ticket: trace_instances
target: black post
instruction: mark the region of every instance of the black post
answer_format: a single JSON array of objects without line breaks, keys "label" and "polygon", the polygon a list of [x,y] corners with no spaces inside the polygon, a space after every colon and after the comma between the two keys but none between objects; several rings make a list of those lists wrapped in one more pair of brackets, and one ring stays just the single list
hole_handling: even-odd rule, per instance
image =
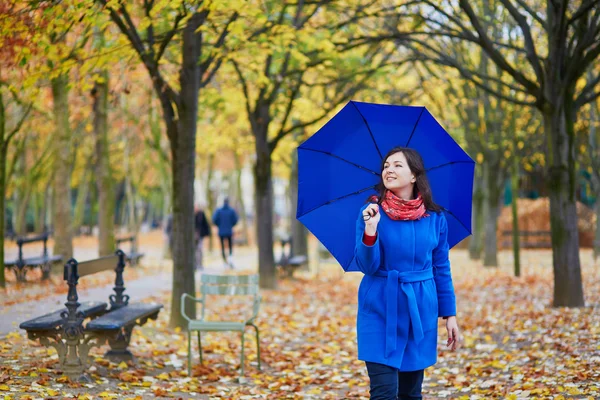
[{"label": "black post", "polygon": [[126,290],[124,286],[123,274],[126,263],[125,260],[125,255],[123,251],[119,249],[115,252],[119,259],[117,266],[115,270],[116,274],[115,285],[114,290],[116,294],[109,297],[111,305],[111,310],[117,309],[127,305],[129,300],[129,295],[123,295],[123,292]]},{"label": "black post", "polygon": [[48,255],[47,248],[48,234],[44,234],[43,239],[43,257],[46,258],[47,258]]},{"label": "black post", "polygon": [[19,248],[17,264],[16,266],[15,273],[18,282],[24,282],[25,280],[25,276],[24,272],[25,268],[25,263],[24,263],[22,247],[23,247],[23,239],[18,237],[17,242],[18,248]]},{"label": "black post", "polygon": [[[58,354],[64,361],[62,367],[65,374],[71,377],[77,377],[81,380],[89,382],[89,377],[84,376],[85,364],[80,356],[83,350],[80,347],[84,337],[83,321],[84,317],[81,311],[77,311],[80,305],[76,288],[79,279],[78,270],[78,264],[75,259],[71,259],[65,264],[64,271],[64,280],[66,280],[69,287],[66,305],[67,310],[61,314],[63,321],[62,328],[65,354]],[[87,350],[84,352],[87,357]]]},{"label": "black post", "polygon": [[80,314],[78,315],[77,310],[80,305],[78,302],[78,296],[76,288],[79,279],[78,270],[78,264],[75,259],[71,259],[64,265],[64,280],[66,280],[69,287],[66,305],[67,311],[62,313],[61,315],[64,320],[63,328],[67,337],[78,335],[83,329],[81,323],[83,319]]}]

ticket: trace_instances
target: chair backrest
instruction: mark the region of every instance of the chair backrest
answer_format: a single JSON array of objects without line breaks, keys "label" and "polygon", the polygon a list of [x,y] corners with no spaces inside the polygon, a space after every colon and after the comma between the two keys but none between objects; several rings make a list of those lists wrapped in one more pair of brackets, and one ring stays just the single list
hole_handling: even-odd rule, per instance
[{"label": "chair backrest", "polygon": [[[220,275],[202,274],[200,290],[202,296],[202,300],[205,301],[207,295],[236,296],[254,296],[255,300],[259,295],[259,277],[257,274],[247,275]],[[202,307],[202,316],[204,319],[204,312],[207,307]]]},{"label": "chair backrest", "polygon": [[201,293],[209,295],[258,295],[259,289],[258,283],[259,281],[258,275],[217,275],[203,274],[201,277]]}]

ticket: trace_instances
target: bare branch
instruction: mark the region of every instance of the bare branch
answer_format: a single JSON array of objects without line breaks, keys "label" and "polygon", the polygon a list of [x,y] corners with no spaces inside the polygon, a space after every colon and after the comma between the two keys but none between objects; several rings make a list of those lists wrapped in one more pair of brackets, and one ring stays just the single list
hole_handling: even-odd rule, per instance
[{"label": "bare branch", "polygon": [[18,122],[10,133],[9,133],[4,142],[6,147],[8,145],[10,141],[18,132],[21,128],[33,107],[32,104],[29,104],[25,111]]},{"label": "bare branch", "polygon": [[478,18],[475,14],[468,0],[459,0],[461,7],[466,13],[479,36],[480,44],[482,47],[499,68],[509,73],[512,77],[529,91],[531,95],[537,98],[541,98],[543,94],[539,85],[529,79],[510,65],[506,59],[502,56],[494,46],[492,42],[485,32]]},{"label": "bare branch", "polygon": [[300,75],[289,97],[289,99],[284,116],[282,120],[280,129],[275,138],[269,141],[269,147],[271,152],[274,151],[279,141],[289,133],[284,131],[284,128],[291,113],[293,106],[293,104],[296,99],[301,87],[303,83],[303,75]]},{"label": "bare branch", "polygon": [[16,151],[13,152],[13,157],[8,167],[6,175],[5,183],[8,187],[8,185],[16,168],[16,164],[23,153],[25,148],[24,143],[25,145],[25,137],[16,142]]},{"label": "bare branch", "polygon": [[[476,83],[484,86],[483,82],[476,82],[475,77],[476,77],[482,80],[491,80],[511,90],[527,95],[531,95],[529,92],[521,88],[505,82],[498,78],[483,74],[481,72],[466,68],[458,59],[450,57],[447,53],[434,48],[427,43],[420,41],[415,42],[432,51],[438,58],[431,57],[421,54],[420,55],[420,61],[432,61],[439,64],[453,68],[459,71],[463,77],[465,77]],[[494,93],[498,93],[489,86],[487,91],[491,91]],[[408,46],[414,50],[418,54],[420,54],[418,50],[411,46]],[[513,102],[518,102],[521,101],[515,98]],[[510,99],[503,95],[499,95],[506,99]]]},{"label": "bare branch", "polygon": [[590,103],[594,101],[600,97],[600,91],[594,93],[592,93],[586,97],[580,98],[579,97],[577,103],[576,101],[576,106],[582,106],[586,104]]},{"label": "bare branch", "polygon": [[237,73],[240,84],[241,84],[244,95],[246,102],[246,109],[249,117],[254,111],[253,112],[250,102],[250,97],[248,85],[238,64],[234,60],[230,60],[235,69]]},{"label": "bare branch", "polygon": [[164,53],[168,45],[178,30],[178,26],[182,19],[184,18],[184,14],[178,14],[175,19],[173,28],[168,32],[164,36],[161,42],[158,50],[154,59],[155,63],[158,64]]},{"label": "bare branch", "polygon": [[575,104],[578,109],[580,107],[587,103],[582,103],[583,99],[591,93],[592,93],[597,86],[600,82],[600,72],[594,79],[591,75],[591,71],[588,71],[589,76],[588,77],[587,83],[575,100]]},{"label": "bare branch", "polygon": [[510,0],[500,0],[508,10],[520,27],[524,37],[527,53],[527,57],[535,72],[537,79],[541,86],[543,86],[544,76],[543,70],[541,65],[539,59],[531,33],[531,29],[523,15],[519,13]]},{"label": "bare branch", "polygon": [[520,6],[534,19],[544,28],[544,30],[548,31],[547,21],[541,16],[536,12],[528,6],[526,2],[522,0],[515,0],[519,5]]},{"label": "bare branch", "polygon": [[586,2],[582,2],[580,6],[567,22],[567,24],[572,24],[578,19],[582,17],[586,14],[593,8],[598,6],[598,1],[596,0],[589,0]]},{"label": "bare branch", "polygon": [[[402,40],[407,39],[411,41],[413,36],[440,37],[445,37],[451,39],[455,39],[480,44],[479,38],[465,33],[467,32],[461,32],[460,34],[456,34],[440,32],[413,31],[411,32],[399,32],[386,35],[372,36],[365,36],[353,38],[349,42],[348,46],[341,47],[341,51],[345,51],[370,43],[376,43],[385,40],[389,40],[393,39]],[[491,42],[493,44],[501,48],[512,50],[525,55],[527,54],[526,50],[520,47],[510,44],[494,41]]]}]

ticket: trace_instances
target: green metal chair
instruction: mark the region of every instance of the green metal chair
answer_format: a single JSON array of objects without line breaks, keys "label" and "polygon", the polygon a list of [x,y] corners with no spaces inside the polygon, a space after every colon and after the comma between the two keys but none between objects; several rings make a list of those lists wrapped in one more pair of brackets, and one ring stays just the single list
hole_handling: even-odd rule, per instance
[{"label": "green metal chair", "polygon": [[[259,279],[258,275],[216,275],[202,274],[200,290],[201,298],[196,298],[184,292],[181,298],[181,312],[183,316],[188,322],[188,376],[191,376],[192,355],[191,342],[192,332],[197,331],[200,359],[200,363],[203,363],[201,339],[201,332],[206,331],[240,331],[242,348],[241,353],[240,376],[244,376],[244,331],[247,325],[254,327],[256,334],[258,369],[261,369],[260,358],[259,331],[254,322],[257,316],[261,299],[259,292]],[[253,296],[253,301],[252,316],[248,319],[244,321],[205,321],[206,304],[205,300],[207,295],[212,295],[233,296],[240,295]],[[198,303],[202,303],[201,319],[191,319],[185,312],[185,301],[187,297]]]}]

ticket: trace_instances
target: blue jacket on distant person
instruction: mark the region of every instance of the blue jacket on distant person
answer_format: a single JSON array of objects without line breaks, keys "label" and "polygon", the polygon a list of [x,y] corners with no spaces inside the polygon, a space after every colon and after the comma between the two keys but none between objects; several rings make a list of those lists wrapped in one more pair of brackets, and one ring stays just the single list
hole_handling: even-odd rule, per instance
[{"label": "blue jacket on distant person", "polygon": [[216,210],[213,216],[213,224],[218,227],[218,232],[219,236],[223,237],[232,236],[233,232],[233,227],[237,224],[238,220],[238,216],[235,210],[229,206],[229,202],[226,198],[222,207]]}]

